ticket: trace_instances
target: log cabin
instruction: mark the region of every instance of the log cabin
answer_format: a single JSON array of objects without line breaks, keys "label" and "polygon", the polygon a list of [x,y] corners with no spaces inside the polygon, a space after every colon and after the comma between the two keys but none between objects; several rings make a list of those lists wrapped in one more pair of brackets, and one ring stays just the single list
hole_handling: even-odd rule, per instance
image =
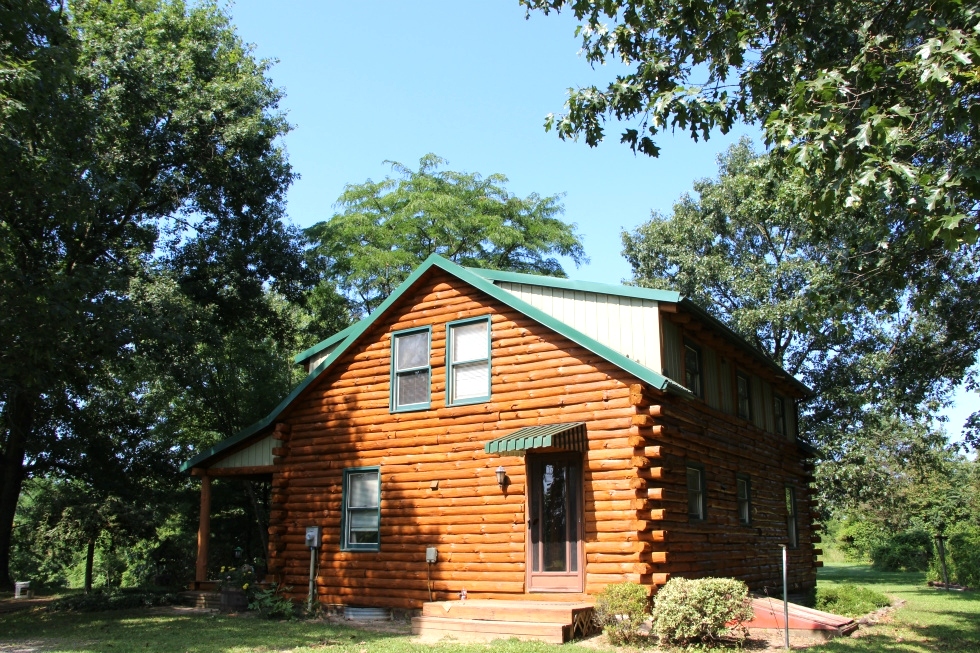
[{"label": "log cabin", "polygon": [[812,392],[698,305],[674,292],[462,267],[435,255],[428,259],[371,315],[295,357],[309,374],[264,420],[186,461],[182,469],[202,479],[197,581],[207,581],[211,478],[235,476],[271,480],[272,494],[267,557],[270,577],[304,597],[311,564],[306,527],[320,527],[323,539],[315,555],[316,598],[323,604],[417,609],[429,601],[456,599],[464,591],[475,599],[587,599],[611,583],[635,580],[654,591],[671,577],[739,577],[755,590],[780,591],[783,544],[788,547],[790,589],[797,591],[815,587],[818,537],[811,488],[814,450],[797,437],[798,404]]}]

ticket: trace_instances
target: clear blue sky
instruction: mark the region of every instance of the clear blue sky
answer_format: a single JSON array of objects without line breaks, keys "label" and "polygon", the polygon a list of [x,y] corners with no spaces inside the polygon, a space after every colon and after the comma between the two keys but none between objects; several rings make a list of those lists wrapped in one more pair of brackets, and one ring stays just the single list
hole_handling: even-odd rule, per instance
[{"label": "clear blue sky", "polygon": [[[295,129],[285,140],[291,163],[300,177],[287,195],[290,221],[304,227],[330,217],[345,185],[392,174],[387,159],[415,168],[422,155],[432,152],[448,160],[448,169],[509,177],[508,191],[522,196],[564,194],[565,220],[576,224],[591,262],[578,269],[567,263],[569,277],[617,284],[631,275],[621,252],[620,232],[633,229],[649,218],[651,210],[666,212],[681,194],[690,190],[695,179],[716,176],[716,156],[745,133],[758,139],[758,131],[748,126],[727,135],[715,134],[709,141],[694,142],[686,133],[661,139],[661,157],[635,156],[619,142],[617,125],[609,125],[607,142],[594,149],[581,142],[564,142],[542,128],[546,114],[561,112],[567,88],[592,83],[603,85],[617,72],[611,65],[593,71],[580,55],[574,17],[533,15],[528,21],[517,0],[307,1],[238,0],[228,9],[243,41],[254,44],[257,57],[279,60],[269,74],[286,95],[282,105]],[[960,392],[950,418],[954,434],[979,401],[977,395]]]}]

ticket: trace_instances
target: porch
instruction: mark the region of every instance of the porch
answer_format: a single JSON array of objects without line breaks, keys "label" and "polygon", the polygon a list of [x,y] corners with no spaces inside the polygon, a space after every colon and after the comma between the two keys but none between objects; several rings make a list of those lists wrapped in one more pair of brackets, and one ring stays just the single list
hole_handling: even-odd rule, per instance
[{"label": "porch", "polygon": [[434,641],[448,637],[458,641],[474,641],[485,642],[497,639],[515,638],[523,640],[533,640],[559,644],[592,634],[593,630],[592,616],[594,603],[587,595],[571,594],[543,597],[539,600],[501,600],[479,599],[431,602],[423,604],[421,616],[412,619],[412,633],[425,641]]}]

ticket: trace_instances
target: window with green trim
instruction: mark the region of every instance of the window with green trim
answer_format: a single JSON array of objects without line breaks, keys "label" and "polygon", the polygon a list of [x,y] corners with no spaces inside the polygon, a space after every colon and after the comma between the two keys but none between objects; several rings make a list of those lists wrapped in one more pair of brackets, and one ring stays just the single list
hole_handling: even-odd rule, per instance
[{"label": "window with green trim", "polygon": [[456,405],[488,401],[490,397],[490,316],[447,324],[447,375],[448,379],[447,404]]},{"label": "window with green trim", "polygon": [[751,381],[749,375],[740,371],[736,373],[737,416],[748,420],[752,419]]},{"label": "window with green trim", "polygon": [[342,550],[380,550],[380,472],[378,467],[345,469],[343,477]]},{"label": "window with green trim", "polygon": [[394,333],[392,339],[392,348],[391,411],[396,411],[424,409],[430,407],[430,328],[426,328]]},{"label": "window with green trim", "polygon": [[689,518],[690,521],[703,521],[706,517],[706,511],[707,501],[705,487],[705,472],[702,466],[692,464],[688,464],[686,468]]},{"label": "window with green trim", "polygon": [[737,498],[737,506],[740,525],[747,526],[751,524],[751,485],[750,476],[743,474],[738,474],[736,478]]}]

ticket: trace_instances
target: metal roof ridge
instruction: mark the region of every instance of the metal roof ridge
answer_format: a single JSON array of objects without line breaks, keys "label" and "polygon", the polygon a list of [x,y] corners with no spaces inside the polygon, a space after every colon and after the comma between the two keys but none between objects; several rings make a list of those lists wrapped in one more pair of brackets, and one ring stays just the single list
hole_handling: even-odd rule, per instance
[{"label": "metal roof ridge", "polygon": [[633,286],[602,283],[542,275],[495,270],[490,269],[466,267],[464,269],[488,280],[550,287],[590,293],[604,294],[673,303],[680,301],[681,295],[674,291]]}]

